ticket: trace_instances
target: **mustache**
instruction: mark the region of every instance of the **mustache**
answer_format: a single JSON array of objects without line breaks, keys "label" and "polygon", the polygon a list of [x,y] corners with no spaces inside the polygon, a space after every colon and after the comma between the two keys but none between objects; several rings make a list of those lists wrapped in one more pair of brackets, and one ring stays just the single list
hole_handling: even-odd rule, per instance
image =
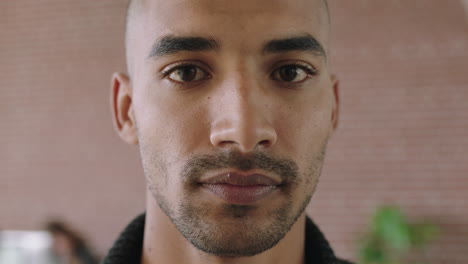
[{"label": "mustache", "polygon": [[193,183],[200,179],[203,175],[209,171],[214,170],[230,168],[242,171],[248,171],[254,169],[260,169],[278,175],[283,183],[297,183],[298,179],[298,166],[293,160],[289,159],[275,157],[264,152],[255,152],[247,154],[243,154],[235,151],[227,151],[209,155],[194,156],[187,161],[182,170],[182,177],[184,182]]}]

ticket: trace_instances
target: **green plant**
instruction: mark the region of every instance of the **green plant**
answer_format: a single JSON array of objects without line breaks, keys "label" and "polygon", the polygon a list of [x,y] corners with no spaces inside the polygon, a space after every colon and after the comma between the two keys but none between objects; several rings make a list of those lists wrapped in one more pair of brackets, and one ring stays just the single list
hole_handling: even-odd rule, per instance
[{"label": "green plant", "polygon": [[406,258],[415,251],[423,251],[428,242],[436,238],[439,229],[433,224],[426,222],[411,222],[406,218],[398,207],[394,206],[382,206],[376,210],[371,222],[370,229],[364,236],[361,241],[359,255],[361,264],[406,264]]}]

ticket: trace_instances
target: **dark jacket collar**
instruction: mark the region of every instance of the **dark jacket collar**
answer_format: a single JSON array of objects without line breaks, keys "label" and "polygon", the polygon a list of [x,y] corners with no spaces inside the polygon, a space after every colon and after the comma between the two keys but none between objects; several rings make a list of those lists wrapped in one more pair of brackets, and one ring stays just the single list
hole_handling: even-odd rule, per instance
[{"label": "dark jacket collar", "polygon": [[[142,248],[145,222],[145,214],[141,214],[130,223],[121,234],[110,250],[108,254],[101,263],[103,264],[140,264]],[[306,251],[306,264],[352,264],[350,263],[336,258],[332,249],[322,233],[309,217],[307,217],[306,224],[306,243],[305,247]]]}]

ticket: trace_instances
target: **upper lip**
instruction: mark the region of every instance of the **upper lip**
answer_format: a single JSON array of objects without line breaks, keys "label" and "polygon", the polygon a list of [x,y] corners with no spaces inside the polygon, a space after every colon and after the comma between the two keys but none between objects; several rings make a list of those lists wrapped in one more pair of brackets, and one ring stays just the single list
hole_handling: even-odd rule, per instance
[{"label": "upper lip", "polygon": [[200,183],[205,184],[225,184],[245,186],[260,185],[265,185],[269,186],[274,185],[280,185],[280,182],[274,179],[263,174],[258,173],[254,173],[248,174],[237,172],[227,172],[229,173],[224,173],[211,177],[201,180]]}]

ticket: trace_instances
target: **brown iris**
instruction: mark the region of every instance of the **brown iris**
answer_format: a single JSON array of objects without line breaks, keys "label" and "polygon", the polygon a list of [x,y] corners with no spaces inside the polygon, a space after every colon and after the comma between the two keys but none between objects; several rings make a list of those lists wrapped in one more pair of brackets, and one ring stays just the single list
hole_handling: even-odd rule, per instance
[{"label": "brown iris", "polygon": [[197,68],[196,68],[192,66],[186,66],[178,69],[174,72],[179,76],[180,81],[187,82],[193,81],[197,75]]},{"label": "brown iris", "polygon": [[283,66],[279,71],[279,77],[280,77],[282,81],[290,82],[296,79],[298,72],[297,73],[298,67],[296,66]]}]

